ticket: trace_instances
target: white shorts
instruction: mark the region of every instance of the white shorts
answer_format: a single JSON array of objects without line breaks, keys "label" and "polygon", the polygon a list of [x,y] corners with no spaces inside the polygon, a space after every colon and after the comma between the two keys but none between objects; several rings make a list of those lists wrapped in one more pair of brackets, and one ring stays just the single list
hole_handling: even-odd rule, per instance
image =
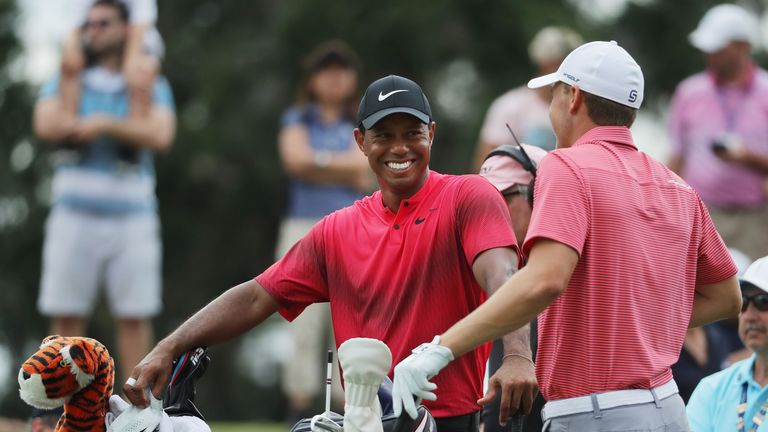
[{"label": "white shorts", "polygon": [[42,314],[50,316],[87,316],[92,312],[100,287],[105,287],[112,314],[119,318],[150,318],[161,311],[161,245],[159,235],[159,221],[156,214],[150,213],[120,217],[94,215],[55,207],[47,220],[43,256],[43,267],[38,308]]}]

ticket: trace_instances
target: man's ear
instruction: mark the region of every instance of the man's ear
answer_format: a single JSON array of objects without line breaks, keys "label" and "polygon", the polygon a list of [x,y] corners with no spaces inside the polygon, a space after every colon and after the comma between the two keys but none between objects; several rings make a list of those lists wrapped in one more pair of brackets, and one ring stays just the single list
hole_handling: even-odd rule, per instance
[{"label": "man's ear", "polygon": [[583,104],[584,98],[583,91],[579,88],[575,86],[570,86],[568,91],[569,95],[569,114],[575,114]]},{"label": "man's ear", "polygon": [[356,127],[353,131],[354,138],[357,145],[361,152],[366,156],[368,156],[365,148],[364,139],[364,135],[360,129]]},{"label": "man's ear", "polygon": [[435,135],[436,127],[436,122],[432,121],[428,126],[429,132],[429,134],[430,148],[433,141]]}]

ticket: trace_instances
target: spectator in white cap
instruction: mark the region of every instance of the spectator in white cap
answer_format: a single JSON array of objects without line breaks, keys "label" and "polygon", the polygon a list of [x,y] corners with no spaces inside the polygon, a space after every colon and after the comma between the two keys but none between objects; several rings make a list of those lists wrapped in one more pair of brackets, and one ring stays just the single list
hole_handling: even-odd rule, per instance
[{"label": "spectator in white cap", "polygon": [[[551,99],[551,89],[547,87],[532,89],[522,85],[506,92],[492,102],[485,116],[476,147],[472,170],[476,173],[488,153],[498,146],[516,144],[505,127],[508,123],[523,142],[548,150],[554,149],[555,139],[548,117],[549,100]],[[528,46],[529,58],[539,74],[547,74],[555,71],[564,58],[574,49],[583,43],[581,36],[569,27],[549,26],[538,31]]]},{"label": "spectator in white cap", "polygon": [[708,208],[714,222],[727,245],[739,249],[752,258],[768,255],[768,231],[764,222],[768,219],[768,192],[765,186],[768,179],[768,130],[765,126],[768,121],[768,73],[753,62],[751,52],[758,40],[758,20],[752,13],[737,5],[723,4],[714,7],[707,12],[689,37],[690,43],[705,55],[707,69],[688,78],[678,85],[671,103],[669,129],[672,152],[668,166],[680,175],[698,192]]},{"label": "spectator in white cap", "polygon": [[534,210],[523,247],[528,263],[505,283],[487,302],[429,343],[424,344],[396,366],[392,401],[396,412],[404,408],[413,417],[413,394],[426,398],[434,387],[428,380],[449,363],[477,345],[523,326],[538,316],[537,380],[546,403],[541,413],[545,430],[634,430],[638,431],[689,430],[685,410],[670,369],[677,360],[687,328],[737,315],[741,303],[735,265],[696,192],[667,167],[637,149],[629,129],[643,100],[643,74],[634,59],[615,42],[592,42],[581,46],[567,56],[555,73],[529,81],[529,87],[554,86],[549,115],[557,138],[557,148],[544,158],[537,170]]},{"label": "spectator in white cap", "polygon": [[695,432],[735,430],[740,431],[754,431],[766,429],[760,427],[768,410],[768,340],[768,256],[759,259],[750,265],[740,280],[742,299],[741,313],[739,317],[739,335],[745,346],[753,353],[750,357],[734,364],[730,367],[703,379],[693,392],[687,407],[687,412],[691,430]]},{"label": "spectator in white cap", "polygon": [[[520,144],[519,146],[503,145],[496,148],[487,155],[480,169],[480,174],[498,189],[504,198],[508,208],[516,238],[521,247],[531,219],[533,190],[536,169],[547,152],[539,147],[527,144]],[[480,403],[483,407],[481,419],[485,432],[504,432],[521,430],[521,422],[523,431],[541,431],[542,424],[539,415],[533,415],[526,418],[520,412],[512,413],[502,401],[509,395],[514,395],[514,388],[509,381],[500,378],[514,375],[504,371],[513,366],[516,355],[505,351],[503,340],[499,339],[494,342],[488,364],[488,391]],[[531,349],[535,350],[536,345],[535,320],[531,322]],[[533,401],[532,411],[539,412],[544,403],[540,396]]]}]

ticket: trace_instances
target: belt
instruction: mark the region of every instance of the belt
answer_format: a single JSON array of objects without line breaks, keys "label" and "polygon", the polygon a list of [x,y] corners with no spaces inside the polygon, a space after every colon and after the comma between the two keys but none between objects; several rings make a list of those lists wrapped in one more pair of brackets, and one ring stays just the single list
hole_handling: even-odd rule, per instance
[{"label": "belt", "polygon": [[595,393],[585,396],[563,399],[547,402],[542,410],[541,414],[544,421],[552,418],[581,413],[591,412],[623,406],[647,403],[659,401],[678,393],[676,382],[672,379],[663,385],[650,389],[634,389],[613,391],[601,393]]}]

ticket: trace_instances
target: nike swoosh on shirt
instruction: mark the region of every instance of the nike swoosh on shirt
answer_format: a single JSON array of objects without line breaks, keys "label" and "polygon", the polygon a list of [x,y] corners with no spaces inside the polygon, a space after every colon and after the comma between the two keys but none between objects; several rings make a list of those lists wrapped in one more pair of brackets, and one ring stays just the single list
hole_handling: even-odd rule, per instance
[{"label": "nike swoosh on shirt", "polygon": [[378,101],[383,101],[385,100],[392,95],[401,92],[405,92],[409,90],[403,89],[400,90],[395,90],[390,92],[386,94],[382,94],[380,91],[380,94],[378,96]]},{"label": "nike swoosh on shirt", "polygon": [[425,221],[426,218],[418,218],[415,220],[415,224],[417,225],[420,224]]}]

